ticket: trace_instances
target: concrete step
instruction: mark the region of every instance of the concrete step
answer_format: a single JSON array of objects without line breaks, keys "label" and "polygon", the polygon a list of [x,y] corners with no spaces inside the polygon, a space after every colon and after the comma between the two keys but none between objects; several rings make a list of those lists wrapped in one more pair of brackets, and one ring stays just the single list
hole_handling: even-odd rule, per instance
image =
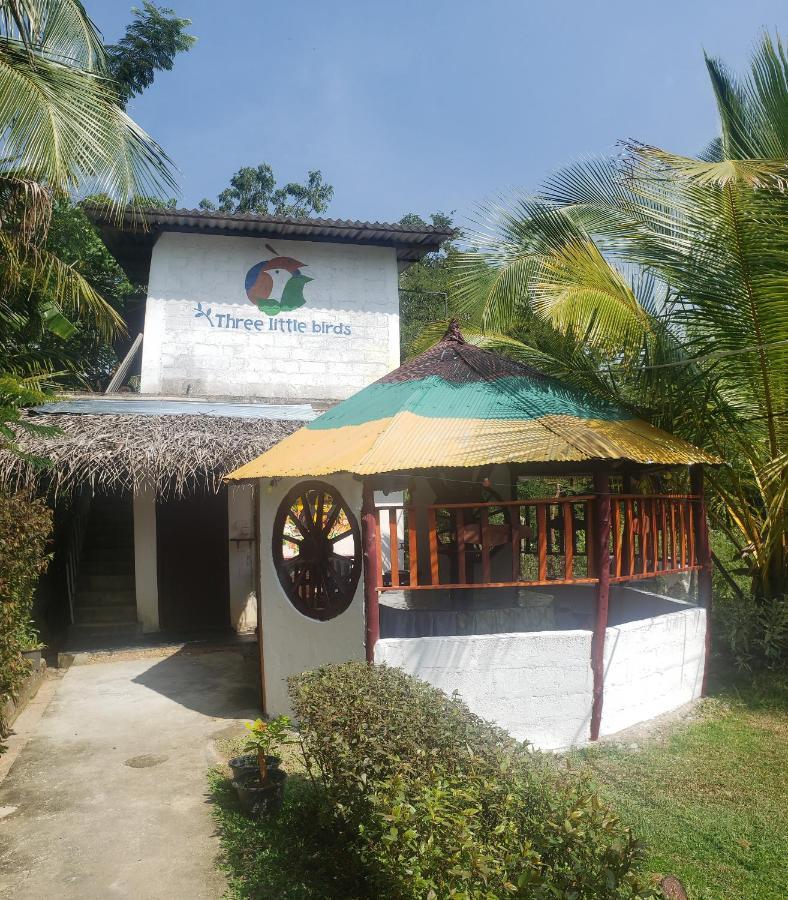
[{"label": "concrete step", "polygon": [[80,606],[74,608],[74,616],[76,624],[90,625],[136,623],[137,619],[136,605]]},{"label": "concrete step", "polygon": [[86,590],[80,589],[77,593],[75,605],[79,607],[97,607],[105,605],[113,607],[128,605],[136,605],[136,598],[134,590]]},{"label": "concrete step", "polygon": [[112,638],[114,643],[116,639],[127,638],[142,634],[142,627],[140,623],[93,623],[89,624],[76,622],[69,627],[69,645],[81,642],[94,636]]},{"label": "concrete step", "polygon": [[86,542],[83,546],[83,550],[81,558],[81,563],[99,562],[133,562],[134,556],[133,545],[127,547],[123,546],[117,547],[99,547],[90,545]]},{"label": "concrete step", "polygon": [[86,591],[93,592],[112,593],[116,591],[133,592],[135,588],[135,582],[133,574],[113,571],[98,573],[88,573],[81,567],[76,593],[80,594]]},{"label": "concrete step", "polygon": [[112,576],[125,576],[134,580],[134,565],[133,558],[125,559],[111,560],[91,559],[87,560],[83,558],[80,562],[79,570],[80,575],[93,576],[107,575]]}]

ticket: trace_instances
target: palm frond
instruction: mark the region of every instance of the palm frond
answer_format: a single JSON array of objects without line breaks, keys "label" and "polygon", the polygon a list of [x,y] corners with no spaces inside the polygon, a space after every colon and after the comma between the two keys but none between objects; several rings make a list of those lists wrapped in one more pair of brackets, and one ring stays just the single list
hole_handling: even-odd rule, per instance
[{"label": "palm frond", "polygon": [[51,59],[95,71],[105,71],[106,52],[100,33],[79,0],[0,0],[0,36],[18,40],[30,54],[39,53]]},{"label": "palm frond", "polygon": [[94,192],[107,194],[121,207],[138,195],[167,195],[177,189],[170,162],[164,151],[119,108],[111,82],[88,71],[53,61],[40,55],[32,56],[20,42],[5,40],[0,43],[0,175],[16,174],[42,183],[59,192],[67,192],[82,184],[88,184]]}]

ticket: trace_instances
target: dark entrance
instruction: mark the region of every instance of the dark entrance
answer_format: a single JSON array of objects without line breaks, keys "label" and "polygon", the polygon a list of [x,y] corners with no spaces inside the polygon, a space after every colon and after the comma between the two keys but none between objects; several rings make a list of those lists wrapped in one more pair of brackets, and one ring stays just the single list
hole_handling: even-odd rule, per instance
[{"label": "dark entrance", "polygon": [[230,628],[227,489],[223,487],[219,492],[197,491],[183,497],[157,500],[157,545],[160,622],[162,630],[194,631]]}]

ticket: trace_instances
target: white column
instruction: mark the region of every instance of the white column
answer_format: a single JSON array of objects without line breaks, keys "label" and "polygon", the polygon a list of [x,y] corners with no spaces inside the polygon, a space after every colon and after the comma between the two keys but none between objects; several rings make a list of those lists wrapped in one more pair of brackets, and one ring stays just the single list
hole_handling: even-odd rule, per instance
[{"label": "white column", "polygon": [[249,633],[254,631],[257,623],[254,554],[256,544],[254,530],[254,490],[251,484],[232,484],[228,488],[229,578],[230,606],[230,618],[232,627],[239,633]]},{"label": "white column", "polygon": [[133,502],[134,536],[135,580],[137,615],[145,633],[159,631],[159,611],[157,565],[156,504],[156,489],[148,485],[137,485],[134,490]]}]

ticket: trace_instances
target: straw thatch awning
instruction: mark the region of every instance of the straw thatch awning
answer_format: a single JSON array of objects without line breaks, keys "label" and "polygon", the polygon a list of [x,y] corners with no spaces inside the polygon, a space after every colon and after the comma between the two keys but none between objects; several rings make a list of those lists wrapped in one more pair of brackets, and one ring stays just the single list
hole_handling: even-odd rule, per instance
[{"label": "straw thatch awning", "polygon": [[123,490],[143,483],[155,487],[160,494],[182,494],[199,485],[218,490],[225,475],[290,434],[304,423],[300,421],[212,415],[66,414],[30,414],[26,420],[36,426],[55,427],[59,432],[51,436],[32,435],[17,427],[18,445],[25,454],[50,460],[50,464],[43,469],[34,462],[0,447],[0,484],[11,489],[50,489],[59,495],[77,488]]},{"label": "straw thatch awning", "polygon": [[466,343],[454,322],[442,340],[430,349],[324,413],[256,459],[228,475],[230,482],[266,477],[311,477],[341,472],[368,475],[499,464],[530,466],[545,464],[574,465],[599,462],[647,465],[684,465],[720,462],[717,458],[675,436],[638,419],[622,407],[603,402],[516,362]]}]

